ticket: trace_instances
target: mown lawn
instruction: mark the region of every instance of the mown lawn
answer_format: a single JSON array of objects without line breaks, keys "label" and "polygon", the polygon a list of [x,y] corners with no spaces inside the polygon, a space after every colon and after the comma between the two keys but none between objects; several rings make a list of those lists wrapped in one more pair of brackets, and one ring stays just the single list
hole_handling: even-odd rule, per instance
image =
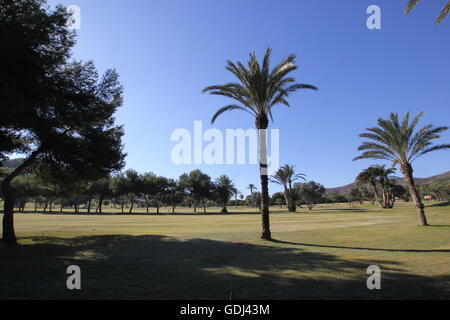
[{"label": "mown lawn", "polygon": [[[0,299],[229,299],[231,291],[234,299],[450,299],[450,205],[434,205],[426,208],[431,227],[418,227],[415,209],[409,204],[400,203],[394,210],[383,210],[373,205],[323,205],[311,211],[303,209],[298,213],[286,213],[283,209],[273,208],[271,220],[274,242],[258,241],[260,218],[252,209],[232,208],[230,215],[208,214],[193,215],[188,209],[177,209],[185,214],[169,215],[164,208],[160,216],[144,214],[143,210],[134,215],[115,215],[31,214],[17,214],[15,220],[20,246],[16,248],[0,247]],[[73,264],[80,266],[82,273],[82,291],[70,291],[66,289],[66,268]],[[368,290],[366,286],[366,268],[371,265],[378,265],[382,271],[382,290]],[[208,209],[212,213],[220,209]]]}]

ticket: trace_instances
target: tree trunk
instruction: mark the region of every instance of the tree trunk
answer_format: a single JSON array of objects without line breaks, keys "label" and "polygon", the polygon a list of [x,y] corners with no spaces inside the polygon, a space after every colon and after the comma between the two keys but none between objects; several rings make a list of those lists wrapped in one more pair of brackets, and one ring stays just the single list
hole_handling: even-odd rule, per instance
[{"label": "tree trunk", "polygon": [[292,185],[290,181],[289,184],[289,197],[290,203],[289,208],[289,212],[296,212],[296,205],[294,199],[292,189]]},{"label": "tree trunk", "polygon": [[271,240],[270,222],[269,213],[269,204],[268,181],[268,172],[267,157],[266,130],[268,126],[268,118],[266,114],[261,114],[256,117],[256,127],[258,130],[259,135],[260,167],[261,193],[261,222],[262,226],[261,235],[261,239],[267,240]]},{"label": "tree trunk", "polygon": [[92,195],[89,195],[88,203],[88,207],[87,211],[88,215],[91,211],[92,199]]},{"label": "tree trunk", "polygon": [[134,201],[133,196],[128,196],[128,200],[130,201],[131,205],[130,204],[129,214],[132,214],[132,211],[134,207]]},{"label": "tree trunk", "polygon": [[405,178],[406,183],[408,187],[412,198],[417,208],[419,223],[422,226],[428,226],[428,225],[424,209],[425,207],[422,202],[418,191],[416,187],[415,182],[413,176],[413,170],[412,166],[408,163],[406,165],[402,165],[401,167],[401,171],[403,174]]},{"label": "tree trunk", "polygon": [[100,196],[98,205],[96,211],[97,212],[101,214],[102,212],[102,208],[104,196],[102,193]]},{"label": "tree trunk", "polygon": [[155,199],[156,203],[157,213],[158,216],[160,213],[160,207],[159,203],[157,199]]},{"label": "tree trunk", "polygon": [[146,213],[149,213],[149,206],[147,196],[144,196],[144,198],[146,206]]},{"label": "tree trunk", "polygon": [[286,204],[287,204],[288,212],[293,212],[292,209],[292,201],[291,194],[287,187],[287,185],[284,185],[284,192]]},{"label": "tree trunk", "polygon": [[4,199],[3,231],[2,238],[5,244],[10,245],[16,245],[17,243],[14,228],[14,211],[15,191],[11,185],[12,180],[25,170],[28,167],[33,163],[42,150],[42,147],[39,147],[18,167],[8,176],[4,178],[1,184],[1,188],[3,193]]},{"label": "tree trunk", "polygon": [[9,180],[5,179],[1,185],[4,198],[4,204],[3,227],[3,241],[8,245],[13,245],[17,244],[14,227],[14,202],[15,190],[13,189]]}]

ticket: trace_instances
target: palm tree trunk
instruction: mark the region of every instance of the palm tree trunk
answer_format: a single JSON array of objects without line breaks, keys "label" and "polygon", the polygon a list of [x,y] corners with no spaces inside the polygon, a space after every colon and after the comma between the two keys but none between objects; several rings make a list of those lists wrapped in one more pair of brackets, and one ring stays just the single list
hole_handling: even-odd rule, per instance
[{"label": "palm tree trunk", "polygon": [[412,167],[409,163],[401,166],[401,171],[403,174],[405,178],[406,183],[408,187],[412,198],[417,208],[419,223],[422,226],[428,226],[427,220],[426,217],[424,210],[425,207],[422,202],[413,177],[413,171]]},{"label": "palm tree trunk", "polygon": [[256,127],[259,133],[260,167],[261,193],[261,214],[262,224],[261,239],[267,240],[271,240],[270,222],[269,215],[269,205],[268,182],[268,176],[267,153],[266,134],[266,130],[268,126],[268,118],[266,114],[262,114],[256,117]]},{"label": "palm tree trunk", "polygon": [[370,181],[370,185],[374,194],[374,199],[378,199],[379,195],[378,197],[378,191],[376,185],[376,183],[374,181]]}]

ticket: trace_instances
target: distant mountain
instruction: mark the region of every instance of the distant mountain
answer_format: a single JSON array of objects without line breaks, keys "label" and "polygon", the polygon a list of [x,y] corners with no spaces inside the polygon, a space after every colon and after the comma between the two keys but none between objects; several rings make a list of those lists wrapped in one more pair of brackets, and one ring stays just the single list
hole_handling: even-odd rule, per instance
[{"label": "distant mountain", "polygon": [[[450,171],[441,174],[426,178],[419,178],[415,177],[415,179],[416,183],[421,184],[425,184],[436,181],[443,182],[450,181]],[[353,183],[338,187],[332,188],[327,188],[327,192],[332,193],[343,194],[353,187],[357,185],[354,181]],[[404,178],[401,178],[397,177],[395,179],[398,184],[405,185],[405,181]]]},{"label": "distant mountain", "polygon": [[2,162],[1,163],[0,167],[12,168],[14,169],[18,167],[18,166],[22,164],[25,159],[23,158],[18,158],[16,159],[6,160]]}]

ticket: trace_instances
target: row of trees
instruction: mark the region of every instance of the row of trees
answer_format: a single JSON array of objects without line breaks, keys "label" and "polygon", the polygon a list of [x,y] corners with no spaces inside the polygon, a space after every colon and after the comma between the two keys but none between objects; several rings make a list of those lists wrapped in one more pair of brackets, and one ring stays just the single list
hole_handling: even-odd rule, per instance
[{"label": "row of trees", "polygon": [[[13,185],[15,192],[15,205],[20,211],[24,211],[27,203],[33,202],[36,211],[39,206],[51,212],[54,204],[58,204],[61,212],[64,208],[71,208],[78,213],[80,205],[84,206],[88,212],[102,213],[105,201],[114,205],[119,205],[123,214],[126,206],[130,214],[136,206],[144,206],[148,213],[150,206],[154,206],[159,214],[161,204],[171,205],[174,213],[176,205],[184,205],[195,208],[193,212],[197,212],[197,207],[201,205],[206,213],[206,203],[222,206],[222,213],[227,213],[227,206],[230,200],[235,197],[234,204],[255,204],[258,193],[254,193],[244,201],[244,196],[238,191],[233,182],[228,176],[222,175],[213,181],[210,176],[198,170],[180,176],[178,180],[167,178],[151,173],[140,173],[131,169],[124,172],[96,180],[73,180],[69,181],[53,180],[39,172],[23,174],[14,180]],[[2,169],[3,175],[8,175],[9,170]],[[5,197],[0,191],[0,198]]]}]

